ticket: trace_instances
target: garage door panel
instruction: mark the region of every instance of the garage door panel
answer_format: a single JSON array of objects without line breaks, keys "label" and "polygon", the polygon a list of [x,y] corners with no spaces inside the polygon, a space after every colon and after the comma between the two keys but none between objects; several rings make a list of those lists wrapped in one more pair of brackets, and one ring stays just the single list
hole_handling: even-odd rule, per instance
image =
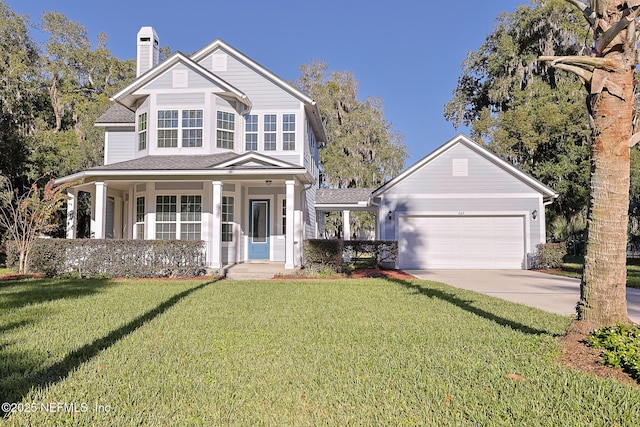
[{"label": "garage door panel", "polygon": [[399,217],[399,268],[464,269],[524,269],[524,216],[503,216],[491,217],[471,216],[459,217],[418,216],[414,217]]}]

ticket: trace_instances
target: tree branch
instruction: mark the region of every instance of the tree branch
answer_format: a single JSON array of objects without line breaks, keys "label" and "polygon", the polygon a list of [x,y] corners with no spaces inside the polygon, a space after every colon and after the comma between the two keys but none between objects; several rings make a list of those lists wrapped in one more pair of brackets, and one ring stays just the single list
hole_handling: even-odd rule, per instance
[{"label": "tree branch", "polygon": [[592,27],[596,21],[596,15],[594,11],[584,3],[578,0],[564,0],[566,1],[579,9]]},{"label": "tree branch", "polygon": [[551,65],[555,68],[561,69],[575,74],[580,78],[585,85],[590,84],[593,76],[592,72],[583,68],[576,66],[569,65],[561,63],[557,63],[559,64]]},{"label": "tree branch", "polygon": [[551,66],[557,66],[557,64],[565,64],[577,66],[591,70],[597,68],[609,71],[615,71],[613,72],[621,71],[615,62],[604,58],[598,57],[576,56],[540,56],[537,61],[546,62],[551,62]]},{"label": "tree branch", "polygon": [[633,147],[634,146],[640,142],[640,132],[633,134],[632,136],[629,140],[629,144],[628,142],[629,147]]}]

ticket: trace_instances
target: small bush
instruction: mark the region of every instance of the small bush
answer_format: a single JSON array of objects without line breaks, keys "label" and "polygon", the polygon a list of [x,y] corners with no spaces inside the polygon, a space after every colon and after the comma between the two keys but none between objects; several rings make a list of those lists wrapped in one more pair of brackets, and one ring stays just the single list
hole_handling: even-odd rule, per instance
[{"label": "small bush", "polygon": [[621,368],[635,379],[640,381],[640,327],[618,323],[615,327],[606,327],[595,330],[589,337],[589,345],[596,348],[603,348],[603,359],[604,363],[610,366]]},{"label": "small bush", "polygon": [[[35,244],[28,261],[30,271],[42,273],[49,277],[65,275],[84,277],[129,277],[142,278],[165,277],[186,277],[202,275],[206,272],[204,265],[204,243],[200,241],[188,241],[85,239],[40,239]],[[7,262],[15,264],[17,258],[17,248],[8,241],[7,248]]]},{"label": "small bush", "polygon": [[343,252],[344,248],[342,240],[326,239],[309,239],[304,241],[304,265],[306,269],[317,271],[325,271],[329,269],[336,272],[342,272],[344,269]]},{"label": "small bush", "polygon": [[561,268],[563,264],[563,259],[566,254],[566,243],[545,243],[536,245],[537,250],[532,267],[534,269],[542,270],[543,269],[554,269]]}]

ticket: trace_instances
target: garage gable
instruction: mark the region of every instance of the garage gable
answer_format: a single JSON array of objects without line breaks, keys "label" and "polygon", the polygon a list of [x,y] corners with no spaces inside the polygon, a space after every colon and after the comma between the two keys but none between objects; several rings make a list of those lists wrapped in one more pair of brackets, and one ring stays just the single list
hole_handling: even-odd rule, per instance
[{"label": "garage gable", "polygon": [[545,200],[551,200],[558,195],[553,190],[492,153],[486,148],[461,134],[440,147],[432,153],[422,159],[402,173],[373,192],[373,197],[378,197],[383,194],[388,193],[412,194],[418,189],[422,192],[437,194],[461,193],[465,194],[492,193],[534,193],[541,194]]},{"label": "garage gable", "polygon": [[379,230],[382,239],[397,240],[399,251],[397,267],[405,269],[518,269],[527,268],[530,255],[536,251],[536,244],[545,242],[545,206],[558,196],[553,190],[492,153],[464,135],[458,135],[390,181],[372,193],[372,204],[378,206]]}]

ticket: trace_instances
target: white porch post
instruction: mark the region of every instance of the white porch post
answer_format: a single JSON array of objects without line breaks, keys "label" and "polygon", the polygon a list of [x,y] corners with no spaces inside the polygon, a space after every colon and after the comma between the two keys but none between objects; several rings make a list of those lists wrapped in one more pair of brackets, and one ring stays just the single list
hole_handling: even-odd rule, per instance
[{"label": "white porch post", "polygon": [[295,237],[294,219],[295,185],[295,180],[286,180],[286,230],[287,230],[285,238],[285,269],[295,269],[294,251]]},{"label": "white porch post", "polygon": [[350,211],[348,210],[344,210],[343,213],[343,240],[351,240],[350,225]]},{"label": "white porch post", "polygon": [[[348,210],[344,210],[343,213],[343,241],[346,240],[351,240],[350,225],[350,211]],[[346,262],[350,262],[350,257],[349,252],[347,248],[345,248],[344,253],[344,261]]]},{"label": "white porch post", "polygon": [[73,189],[67,189],[67,210],[66,233],[66,239],[76,239],[76,225],[77,221],[76,206],[76,191]]},{"label": "white porch post", "polygon": [[91,224],[91,233],[93,238],[98,239],[104,239],[105,237],[106,202],[107,196],[107,188],[105,182],[95,182],[95,191],[94,200],[95,208],[94,219]]},{"label": "white porch post", "polygon": [[213,181],[212,202],[213,203],[212,210],[213,223],[211,233],[210,256],[210,267],[213,268],[218,269],[222,268],[221,246],[222,246],[221,215],[222,211],[222,181]]}]

